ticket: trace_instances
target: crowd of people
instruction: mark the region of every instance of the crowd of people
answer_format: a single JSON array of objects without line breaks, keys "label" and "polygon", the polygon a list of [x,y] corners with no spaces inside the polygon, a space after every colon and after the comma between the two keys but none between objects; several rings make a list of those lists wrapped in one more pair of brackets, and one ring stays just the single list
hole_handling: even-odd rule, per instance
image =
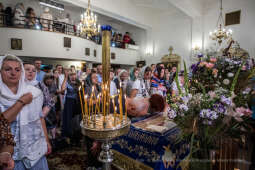
[{"label": "crowd of people", "polygon": [[[65,18],[62,19],[56,18],[50,13],[50,8],[46,7],[41,15],[36,15],[35,10],[31,7],[29,7],[25,8],[24,4],[20,2],[16,4],[15,8],[12,8],[9,6],[4,9],[4,7],[2,3],[0,3],[0,26],[11,26],[35,29],[40,29],[46,31],[53,31],[53,27],[59,31],[64,32],[68,31],[69,32],[75,32],[75,26],[72,26],[73,22],[70,17],[70,14],[67,13]],[[66,23],[64,24],[66,25],[61,25],[59,28],[59,22]],[[58,22],[58,23],[54,23],[53,20]]]},{"label": "crowd of people", "polygon": [[[37,59],[32,63],[23,63],[18,57],[11,55],[7,55],[1,58],[0,65],[1,72],[0,79],[0,121],[1,131],[0,166],[5,166],[19,170],[26,169],[47,169],[47,161],[45,155],[50,154],[54,145],[54,141],[58,138],[65,140],[67,144],[79,144],[82,136],[80,132],[79,125],[81,118],[81,113],[80,102],[77,94],[80,86],[84,86],[85,92],[89,97],[92,92],[92,86],[95,91],[93,92],[97,95],[101,92],[102,74],[102,65],[100,64],[92,68],[86,68],[84,71],[80,70],[76,70],[74,66],[64,69],[62,65],[56,65],[54,69],[45,72],[41,70],[42,61]],[[153,65],[141,68],[134,68],[130,70],[120,69],[111,69],[110,74],[111,83],[110,86],[110,93],[113,97],[121,87],[125,95],[129,96],[126,101],[128,113],[131,118],[141,116],[150,112],[162,112],[165,107],[155,105],[155,101],[162,101],[163,104],[167,93],[175,94],[176,90],[173,81],[175,74],[175,67],[170,71],[161,64]],[[93,141],[87,138],[88,147],[95,147]],[[137,106],[138,100],[145,104]],[[178,76],[182,77],[182,73]]]},{"label": "crowd of people", "polygon": [[130,44],[135,45],[135,41],[130,37],[130,33],[128,32],[127,31],[123,37],[122,39],[122,34],[120,33],[116,33],[116,31],[113,35],[111,42],[112,46],[120,48],[126,48],[126,44]]},{"label": "crowd of people", "polygon": [[[100,34],[90,37],[85,36],[87,35],[80,35],[79,31],[76,26],[69,13],[66,14],[65,18],[57,18],[51,14],[50,9],[51,8],[46,7],[43,12],[40,16],[36,14],[34,8],[30,7],[25,8],[24,4],[22,3],[17,3],[15,7],[16,8],[6,7],[5,9],[3,5],[0,1],[0,26],[9,26],[7,27],[13,26],[17,27],[33,29],[37,29],[45,31],[49,31],[62,32],[68,34],[79,36],[89,39],[97,43],[97,44],[101,44],[101,36]],[[122,39],[122,33],[114,33],[112,40],[112,46],[120,48],[126,48],[126,44],[135,44],[134,40],[130,37],[130,33],[126,32]]]}]

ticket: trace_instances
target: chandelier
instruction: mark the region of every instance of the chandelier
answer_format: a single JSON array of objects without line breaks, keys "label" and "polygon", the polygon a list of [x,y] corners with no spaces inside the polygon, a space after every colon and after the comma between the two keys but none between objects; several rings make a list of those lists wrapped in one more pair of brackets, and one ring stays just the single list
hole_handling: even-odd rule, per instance
[{"label": "chandelier", "polygon": [[90,0],[88,0],[88,7],[84,13],[85,14],[81,14],[81,20],[78,26],[78,30],[80,31],[80,34],[85,35],[88,37],[90,37],[98,34],[100,30],[100,25],[97,25],[97,16],[91,11]]},{"label": "chandelier", "polygon": [[232,35],[232,31],[231,29],[227,30],[224,27],[224,21],[222,13],[223,8],[222,7],[222,0],[220,0],[221,5],[220,8],[220,14],[217,22],[216,29],[215,28],[214,32],[210,32],[210,37],[212,40],[216,40],[220,46],[223,41],[224,40],[229,39]]}]

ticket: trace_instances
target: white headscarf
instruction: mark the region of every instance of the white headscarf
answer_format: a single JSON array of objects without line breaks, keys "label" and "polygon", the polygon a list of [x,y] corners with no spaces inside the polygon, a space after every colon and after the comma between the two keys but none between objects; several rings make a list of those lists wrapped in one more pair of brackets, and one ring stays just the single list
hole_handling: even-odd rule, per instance
[{"label": "white headscarf", "polygon": [[120,78],[122,74],[126,72],[127,73],[128,73],[127,70],[123,69],[119,72],[118,77],[118,78],[121,83],[121,79]]},{"label": "white headscarf", "polygon": [[[43,95],[41,91],[37,88],[32,86],[25,83],[25,73],[22,61],[17,57],[13,55],[7,55],[0,59],[0,69],[2,69],[3,62],[6,57],[10,56],[17,59],[21,65],[22,70],[21,77],[19,81],[18,89],[16,94],[14,94],[2,80],[1,73],[0,76],[0,105],[4,106],[4,108],[8,108],[15,104],[18,99],[23,95],[30,92],[33,96],[33,101],[29,104],[25,105],[17,116],[16,121],[17,119],[16,131],[14,135],[14,140],[16,144],[14,148],[14,156],[13,156],[15,160],[22,160],[27,162],[31,161],[36,160],[44,155],[47,151],[47,145],[42,126],[40,119],[40,115],[42,111],[43,99]],[[30,164],[31,167],[34,164]]]},{"label": "white headscarf", "polygon": [[36,79],[36,74],[33,79],[33,80],[30,81],[25,78],[25,81],[28,85],[35,86],[39,83]]},{"label": "white headscarf", "polygon": [[122,87],[124,92],[126,92],[127,85],[128,81],[128,79],[123,81],[120,79],[121,75],[126,72],[128,74],[127,70],[123,69],[119,72],[118,77],[118,79],[121,84]]}]

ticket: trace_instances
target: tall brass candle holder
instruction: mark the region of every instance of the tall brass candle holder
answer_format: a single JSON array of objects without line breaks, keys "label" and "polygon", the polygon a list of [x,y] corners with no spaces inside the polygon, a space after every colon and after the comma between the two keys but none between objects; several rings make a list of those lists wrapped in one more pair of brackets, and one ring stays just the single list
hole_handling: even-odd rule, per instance
[{"label": "tall brass candle holder", "polygon": [[[102,34],[102,53],[103,81],[101,86],[102,90],[101,93],[96,95],[94,89],[92,89],[92,93],[88,97],[84,92],[84,87],[80,88],[79,92],[80,100],[81,100],[82,116],[81,126],[83,135],[87,136],[98,141],[102,142],[102,150],[98,159],[103,163],[103,170],[111,170],[111,163],[113,160],[113,154],[110,149],[111,148],[110,141],[115,138],[121,136],[129,132],[131,122],[127,115],[127,110],[123,111],[123,101],[122,103],[123,94],[122,89],[120,89],[118,95],[110,96],[110,52],[111,30],[110,26],[101,26]],[[117,106],[118,106],[119,113],[117,111]],[[113,109],[110,109],[111,105]]]}]

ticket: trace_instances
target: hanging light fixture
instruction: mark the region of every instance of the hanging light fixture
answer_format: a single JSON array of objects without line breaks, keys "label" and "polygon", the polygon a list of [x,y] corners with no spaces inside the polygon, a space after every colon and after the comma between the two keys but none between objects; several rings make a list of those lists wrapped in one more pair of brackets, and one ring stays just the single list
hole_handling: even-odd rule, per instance
[{"label": "hanging light fixture", "polygon": [[229,30],[225,29],[224,25],[224,21],[222,11],[223,10],[222,5],[222,0],[220,0],[220,14],[217,22],[216,29],[215,28],[214,32],[210,32],[210,37],[212,40],[216,40],[220,46],[223,41],[224,40],[229,39],[232,35],[232,31],[230,28]]},{"label": "hanging light fixture", "polygon": [[78,26],[77,27],[81,34],[83,35],[87,35],[87,37],[90,37],[98,34],[100,30],[100,25],[97,25],[97,16],[91,11],[90,0],[88,0],[88,7],[84,13],[85,14],[81,14],[81,20]]}]

